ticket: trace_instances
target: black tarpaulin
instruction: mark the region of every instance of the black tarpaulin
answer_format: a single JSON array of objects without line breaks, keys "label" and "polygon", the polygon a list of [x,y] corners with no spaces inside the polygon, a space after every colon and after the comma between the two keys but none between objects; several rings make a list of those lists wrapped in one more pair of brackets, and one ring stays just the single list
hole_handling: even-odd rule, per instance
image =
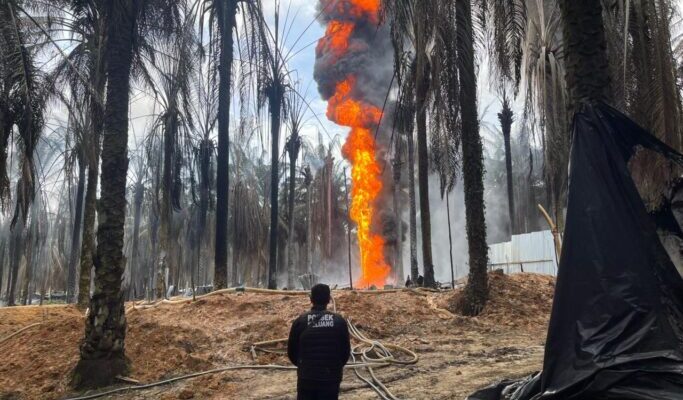
[{"label": "black tarpaulin", "polygon": [[619,112],[604,104],[591,106],[587,105],[574,117],[567,214],[564,241],[545,350],[544,365],[541,373],[518,382],[503,382],[471,395],[468,400],[545,400],[549,399],[578,400],[683,400],[683,281],[665,251],[656,233],[656,227],[648,215],[627,167],[627,163],[638,144],[683,164],[683,156],[671,149]]}]

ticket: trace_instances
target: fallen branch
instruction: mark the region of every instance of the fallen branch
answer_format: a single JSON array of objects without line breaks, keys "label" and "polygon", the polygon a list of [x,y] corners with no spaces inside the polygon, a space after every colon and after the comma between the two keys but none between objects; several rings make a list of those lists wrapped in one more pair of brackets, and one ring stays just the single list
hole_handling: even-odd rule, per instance
[{"label": "fallen branch", "polygon": [[23,332],[31,328],[43,324],[41,323],[35,323],[22,328],[15,332],[1,339],[0,340],[0,344],[1,344],[13,337],[18,335]]}]

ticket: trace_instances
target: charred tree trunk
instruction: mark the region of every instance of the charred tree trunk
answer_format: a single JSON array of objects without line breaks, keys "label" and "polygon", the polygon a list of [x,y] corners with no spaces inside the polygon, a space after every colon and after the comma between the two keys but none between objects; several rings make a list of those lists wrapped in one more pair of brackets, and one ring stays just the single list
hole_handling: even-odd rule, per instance
[{"label": "charred tree trunk", "polygon": [[135,184],[134,203],[134,213],[132,247],[130,264],[131,272],[131,285],[130,289],[134,297],[137,293],[136,288],[136,276],[140,273],[139,260],[140,259],[139,252],[139,235],[141,219],[141,214],[142,204],[144,197],[144,185],[140,182]]},{"label": "charred tree trunk", "polygon": [[[418,154],[418,183],[420,199],[420,214],[424,278],[424,286],[429,287],[435,286],[434,267],[432,257],[431,228],[431,216],[429,200],[429,157],[427,131],[427,96],[429,88],[429,67],[426,55],[427,39],[423,33],[427,30],[421,25],[429,22],[419,18],[416,41],[418,49],[416,50],[417,58],[415,79],[416,95],[416,117]],[[423,2],[419,2],[421,7]]]},{"label": "charred tree trunk", "polygon": [[[170,104],[167,111],[164,124],[164,141],[163,158],[161,206],[160,225],[160,236],[161,258],[164,262],[159,264],[159,267],[164,266],[170,271],[168,283],[169,287],[174,284],[177,289],[176,272],[178,262],[172,253],[174,247],[173,243],[173,222],[174,202],[173,189],[174,183],[173,174],[175,163],[176,144],[178,124],[178,115],[175,100],[176,95],[172,95]],[[164,289],[164,296],[168,293]],[[158,273],[164,273],[164,271],[158,271]]]},{"label": "charred tree trunk", "polygon": [[95,226],[97,209],[97,189],[99,176],[100,147],[104,117],[104,93],[106,81],[106,74],[104,62],[104,34],[100,34],[99,38],[96,63],[91,73],[97,99],[90,99],[90,112],[91,134],[87,141],[88,145],[86,147],[88,162],[87,189],[86,189],[83,220],[83,229],[80,258],[80,275],[78,297],[78,308],[86,308],[90,299],[91,272],[94,266],[93,262],[95,250]]},{"label": "charred tree trunk", "polygon": [[230,138],[229,133],[232,66],[234,55],[232,34],[236,24],[235,17],[237,10],[237,0],[226,0],[219,3],[217,10],[217,16],[220,34],[219,79],[217,167],[216,228],[214,289],[223,289],[227,286],[228,264],[228,226],[229,204],[229,160]]},{"label": "charred tree trunk", "polygon": [[506,97],[503,101],[503,109],[498,115],[504,140],[507,186],[508,202],[510,225],[510,236],[517,234],[514,196],[512,163],[511,144],[511,130],[514,114],[510,107],[508,99]]},{"label": "charred tree trunk", "polygon": [[2,299],[3,278],[5,266],[5,258],[6,238],[3,234],[3,237],[0,242],[0,299]]},{"label": "charred tree trunk", "polygon": [[271,117],[271,158],[270,219],[269,254],[268,289],[277,289],[278,244],[279,212],[279,141],[281,118],[281,101],[283,88],[279,82],[275,82],[269,95],[269,110]]},{"label": "charred tree trunk", "polygon": [[[405,278],[403,268],[403,224],[400,199],[401,185],[401,173],[402,163],[399,157],[393,161],[394,188],[393,199],[394,217],[396,221],[396,233],[395,256],[394,274],[396,278],[396,286],[399,286]],[[400,154],[400,149],[397,145],[397,153]]]},{"label": "charred tree trunk", "polygon": [[16,286],[18,278],[20,264],[23,251],[23,243],[24,227],[23,218],[19,218],[17,223],[11,231],[10,246],[10,271],[7,301],[7,306],[16,306]]},{"label": "charred tree trunk", "polygon": [[415,155],[413,132],[407,133],[408,155],[409,190],[410,226],[410,262],[411,278],[413,282],[416,282],[419,274],[417,255],[417,230],[416,201],[415,178]]},{"label": "charred tree trunk", "polygon": [[606,51],[607,47],[602,17],[602,6],[600,1],[588,0],[560,0],[565,48],[566,79],[570,105],[570,116],[572,116],[582,102],[588,102],[601,101],[610,102],[610,77]]},{"label": "charred tree trunk", "polygon": [[79,252],[81,243],[81,234],[83,211],[86,174],[86,162],[82,153],[78,158],[79,167],[79,171],[76,195],[76,201],[74,221],[72,229],[71,242],[71,246],[69,258],[68,272],[67,293],[67,303],[71,303],[75,301],[76,287],[76,268],[80,258]]},{"label": "charred tree trunk", "polygon": [[34,270],[33,265],[33,253],[36,249],[34,247],[37,241],[37,235],[35,232],[37,225],[37,221],[32,221],[31,226],[27,233],[25,253],[25,270],[22,291],[22,296],[21,303],[25,306],[30,303],[32,297],[30,293],[31,282],[33,279],[33,274]]},{"label": "charred tree trunk", "polygon": [[313,177],[309,166],[306,166],[304,170],[304,176],[307,193],[306,194],[306,224],[307,222],[306,230],[306,259],[304,265],[305,270],[304,273],[308,274],[312,274],[311,262],[312,264],[313,239],[312,218],[312,185]]},{"label": "charred tree trunk", "polygon": [[295,251],[294,228],[294,208],[296,184],[296,164],[301,145],[301,141],[297,132],[294,132],[288,142],[286,148],[289,155],[290,162],[289,181],[288,206],[289,225],[288,228],[288,257],[287,261],[288,279],[288,288],[292,291],[295,287],[295,282],[296,273],[294,265]]},{"label": "charred tree trunk", "polygon": [[128,138],[128,113],[134,34],[136,28],[137,2],[129,0],[107,2],[105,16],[107,31],[106,68],[108,81],[104,121],[102,156],[102,180],[100,200],[98,204],[99,222],[97,236],[97,251],[95,261],[95,290],[90,302],[90,310],[85,325],[85,337],[80,348],[80,360],[74,372],[73,383],[76,388],[99,387],[111,384],[117,376],[126,374],[127,366],[124,347],[126,328],[124,301],[121,289],[121,283],[125,266],[123,253],[126,200],[126,185],[128,166],[127,146]]},{"label": "charred tree trunk", "polygon": [[488,277],[487,273],[488,253],[486,230],[484,196],[484,183],[483,147],[480,134],[477,107],[477,94],[476,77],[474,65],[474,42],[472,22],[471,0],[456,0],[456,20],[458,55],[457,60],[461,86],[460,98],[462,125],[462,140],[464,191],[466,214],[466,227],[469,252],[469,277],[460,306],[461,312],[466,315],[474,316],[479,314],[486,304],[488,297]]}]

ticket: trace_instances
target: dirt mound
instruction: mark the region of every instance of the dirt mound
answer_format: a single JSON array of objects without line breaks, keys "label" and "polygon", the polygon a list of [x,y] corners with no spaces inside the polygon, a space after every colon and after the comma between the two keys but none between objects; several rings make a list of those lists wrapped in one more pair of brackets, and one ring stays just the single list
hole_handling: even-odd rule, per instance
[{"label": "dirt mound", "polygon": [[541,327],[544,335],[551,309],[555,285],[555,279],[551,276],[527,273],[523,274],[507,275],[492,272],[489,276],[490,299],[481,317],[498,325],[531,331]]},{"label": "dirt mound", "polygon": [[[455,398],[502,375],[531,372],[541,362],[541,347],[552,299],[553,278],[530,274],[504,276],[492,274],[490,280],[491,298],[483,314],[475,319],[455,316],[446,309],[454,294],[410,291],[364,293],[338,290],[334,295],[336,310],[354,322],[367,336],[405,346],[418,352],[422,360],[416,366],[401,370],[392,368],[378,372],[400,398]],[[260,364],[288,364],[284,356],[260,355],[255,361],[249,349],[254,342],[287,337],[291,320],[309,307],[307,296],[274,294],[234,293],[213,296],[178,305],[166,305],[129,312],[126,352],[130,360],[130,377],[144,383],[227,365]],[[68,306],[24,307],[0,309],[0,338],[36,322],[42,323],[0,344],[0,352],[11,355],[0,366],[0,399],[59,399],[67,396],[69,376],[78,359],[78,346],[83,334],[83,317],[75,308]],[[290,399],[295,386],[295,375],[287,373],[246,371],[205,377],[118,398],[153,399],[201,398]],[[341,398],[368,399],[377,397],[348,372],[343,387],[345,394]],[[423,390],[425,379],[434,383],[431,393]]]},{"label": "dirt mound", "polygon": [[[555,278],[551,276],[538,274],[526,273],[507,275],[501,272],[494,272],[489,274],[489,298],[485,308],[479,316],[467,321],[488,325],[518,329],[525,331],[534,331],[539,327],[544,335],[551,309],[555,285]],[[457,291],[440,299],[440,304],[453,313],[457,313],[458,304],[462,296],[462,291]]]}]

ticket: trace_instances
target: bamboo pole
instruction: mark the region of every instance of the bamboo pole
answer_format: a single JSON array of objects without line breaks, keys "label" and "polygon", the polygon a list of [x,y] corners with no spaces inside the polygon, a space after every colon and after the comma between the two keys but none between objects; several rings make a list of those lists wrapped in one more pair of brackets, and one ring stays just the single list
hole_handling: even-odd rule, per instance
[{"label": "bamboo pole", "polygon": [[551,230],[554,239],[556,258],[558,265],[562,251],[562,244],[560,236],[558,229],[556,225],[548,213],[542,205],[538,204],[538,208],[546,220]]}]

